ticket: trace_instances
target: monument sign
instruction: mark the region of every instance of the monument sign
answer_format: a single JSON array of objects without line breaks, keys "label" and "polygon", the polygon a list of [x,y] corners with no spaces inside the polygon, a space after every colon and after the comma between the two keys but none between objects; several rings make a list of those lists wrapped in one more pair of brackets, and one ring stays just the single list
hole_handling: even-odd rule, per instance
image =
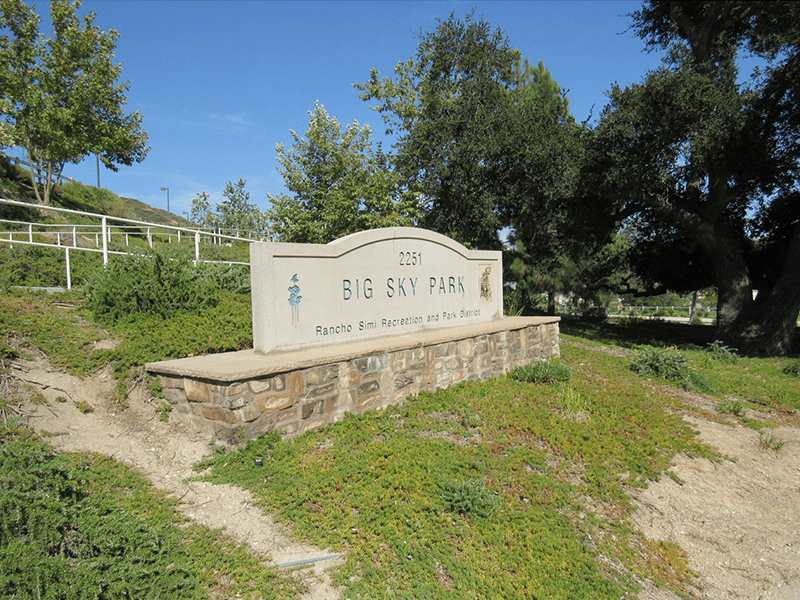
[{"label": "monument sign", "polygon": [[411,333],[429,329],[461,326],[499,320],[503,315],[501,251],[473,251],[443,235],[422,229],[398,227],[370,230],[344,237],[325,245],[265,242],[253,243],[250,248],[253,314],[254,350],[263,353]]}]

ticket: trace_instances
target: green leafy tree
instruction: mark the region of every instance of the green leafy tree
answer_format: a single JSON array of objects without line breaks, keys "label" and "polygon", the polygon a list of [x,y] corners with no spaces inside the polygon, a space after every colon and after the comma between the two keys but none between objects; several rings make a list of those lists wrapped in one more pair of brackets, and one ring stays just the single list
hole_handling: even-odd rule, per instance
[{"label": "green leafy tree", "polygon": [[[727,344],[746,352],[780,354],[790,351],[800,304],[800,194],[797,183],[800,172],[800,118],[797,111],[800,76],[800,9],[791,2],[689,2],[649,1],[633,15],[634,28],[650,47],[667,50],[664,66],[648,74],[643,83],[623,88],[615,86],[590,144],[590,185],[605,201],[606,215],[618,224],[633,223],[641,235],[630,239],[634,245],[666,239],[686,255],[680,261],[667,253],[657,254],[661,282],[681,279],[679,268],[669,268],[671,262],[684,270],[694,257],[693,286],[703,284],[698,271],[708,271],[718,291],[718,336]],[[737,57],[744,53],[754,54],[765,63],[744,85],[737,82]]]},{"label": "green leafy tree", "polygon": [[292,194],[269,195],[273,205],[267,214],[273,231],[280,240],[288,242],[325,243],[346,235],[367,229],[392,226],[409,226],[415,223],[415,202],[398,186],[398,178],[391,170],[388,160],[379,147],[374,149],[371,128],[354,123],[343,127],[335,117],[331,117],[320,103],[316,103],[314,111],[309,113],[310,119],[304,138],[291,131],[295,143],[288,151],[282,143],[277,145],[279,168],[287,188]]},{"label": "green leafy tree", "polygon": [[246,182],[240,178],[236,183],[228,182],[223,192],[225,200],[216,207],[220,218],[220,227],[227,229],[232,229],[262,233],[268,232],[267,218],[257,205],[249,202],[250,194],[244,190]]},{"label": "green leafy tree", "polygon": [[[130,165],[143,160],[148,152],[147,134],[141,127],[142,116],[139,112],[124,114],[128,82],[118,82],[122,67],[113,63],[118,31],[105,32],[93,24],[95,15],[90,13],[82,18],[78,16],[79,0],[51,0],[52,35],[48,38],[39,31],[40,17],[21,0],[0,0],[0,107],[3,124],[3,144],[25,147],[31,162],[31,179],[39,204],[49,205],[53,176],[60,174],[65,163],[78,163],[90,154],[96,154],[108,168],[116,170],[118,164]],[[42,171],[42,178],[36,178],[36,170]]]},{"label": "green leafy tree", "polygon": [[251,232],[265,235],[268,231],[267,215],[255,204],[249,202],[250,194],[244,190],[247,181],[240,179],[236,183],[228,182],[223,192],[224,200],[212,208],[208,193],[204,191],[200,193],[192,200],[191,209],[187,216],[192,223],[200,227],[211,228],[219,228],[230,231],[239,232]]},{"label": "green leafy tree", "polygon": [[212,209],[209,194],[205,190],[192,199],[190,212],[185,214],[188,220],[195,225],[201,227],[213,227],[215,223],[219,223],[219,217]]},{"label": "green leafy tree", "polygon": [[511,231],[511,242],[526,247],[526,257],[542,265],[558,263],[559,249],[553,242],[555,234],[564,230],[564,203],[559,201],[573,193],[579,170],[581,130],[569,113],[567,99],[542,62],[534,67],[512,47],[503,32],[470,12],[463,21],[453,15],[439,23],[435,31],[422,34],[416,55],[395,67],[394,76],[381,78],[374,68],[367,83],[357,85],[362,99],[378,101],[374,108],[383,115],[388,132],[398,135],[393,162],[407,189],[419,198],[423,209],[421,225],[440,232],[473,247],[501,248],[499,232],[506,227]]},{"label": "green leafy tree", "polygon": [[503,129],[502,171],[498,169],[497,181],[503,184],[501,213],[510,229],[509,237],[512,247],[508,261],[513,267],[509,274],[530,298],[536,293],[548,293],[548,312],[555,312],[554,293],[574,291],[580,283],[573,278],[578,269],[574,264],[584,262],[590,247],[586,237],[576,234],[576,224],[581,222],[580,215],[575,219],[577,186],[583,153],[581,139],[584,128],[578,125],[570,113],[566,96],[541,60],[535,68],[526,59],[515,66],[515,83],[510,92],[513,102]]},{"label": "green leafy tree", "polygon": [[394,70],[394,78],[381,78],[374,68],[367,83],[356,85],[364,100],[377,102],[374,108],[383,115],[388,132],[396,135],[394,166],[410,193],[417,196],[422,207],[421,225],[450,236],[472,247],[497,248],[501,246],[498,233],[503,224],[499,212],[502,184],[498,170],[504,157],[506,121],[513,102],[508,90],[514,85],[514,68],[520,57],[501,30],[492,28],[489,23],[470,14],[463,20],[452,15],[445,21],[440,21],[435,31],[422,34],[416,55],[407,61],[398,63]]}]

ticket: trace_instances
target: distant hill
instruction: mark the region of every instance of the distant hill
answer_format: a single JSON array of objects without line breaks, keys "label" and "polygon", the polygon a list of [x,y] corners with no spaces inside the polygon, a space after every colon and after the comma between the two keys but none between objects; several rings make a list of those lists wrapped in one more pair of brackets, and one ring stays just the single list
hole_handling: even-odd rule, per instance
[{"label": "distant hill", "polygon": [[[51,199],[53,206],[160,224],[178,226],[191,226],[190,222],[186,219],[162,209],[155,208],[136,199],[121,197],[109,190],[76,182],[56,186]],[[14,164],[0,153],[0,198],[29,202],[36,205],[35,195],[30,182],[30,171],[19,165]]]}]

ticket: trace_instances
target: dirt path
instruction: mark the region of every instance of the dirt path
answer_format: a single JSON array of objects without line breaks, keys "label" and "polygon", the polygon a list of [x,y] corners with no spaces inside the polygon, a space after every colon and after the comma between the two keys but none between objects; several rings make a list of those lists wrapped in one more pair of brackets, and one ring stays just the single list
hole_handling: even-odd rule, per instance
[{"label": "dirt path", "polygon": [[[326,570],[338,563],[332,552],[297,542],[289,537],[284,529],[254,505],[250,493],[235,486],[183,481],[197,475],[191,468],[211,451],[209,438],[188,426],[178,415],[171,413],[168,422],[162,422],[154,404],[147,401],[142,393],[134,393],[126,410],[117,415],[108,405],[114,380],[102,374],[83,380],[55,371],[42,361],[16,361],[13,370],[14,378],[34,385],[47,399],[47,404],[27,404],[25,408],[30,414],[29,422],[36,431],[45,436],[54,447],[65,451],[103,453],[136,468],[161,489],[180,499],[179,509],[188,517],[213,529],[225,529],[227,534],[277,566],[295,564],[325,558],[295,572],[309,588],[303,600],[338,600],[342,595],[332,584]],[[83,400],[94,409],[84,414],[74,406]]]},{"label": "dirt path", "polygon": [[[667,477],[645,489],[636,500],[634,522],[650,539],[674,541],[688,552],[691,568],[699,574],[693,597],[720,600],[800,600],[800,428],[784,426],[772,430],[776,438],[786,443],[780,451],[764,450],[759,443],[759,433],[745,427],[718,423],[694,416],[687,417],[703,440],[734,460],[718,462],[678,456],[672,469],[682,483]],[[35,385],[49,401],[43,405],[28,405],[32,426],[48,438],[55,447],[70,451],[103,453],[137,468],[158,486],[181,500],[180,509],[189,517],[212,528],[224,528],[234,538],[278,565],[330,556],[331,552],[294,542],[284,530],[252,504],[251,494],[233,486],[183,481],[195,474],[190,467],[210,452],[209,439],[188,426],[174,412],[166,423],[160,421],[155,406],[136,393],[125,411],[117,415],[107,407],[113,380],[101,374],[84,381],[52,370],[43,362],[17,361],[13,375]],[[309,587],[307,600],[332,600],[341,598],[341,592],[332,586],[325,570],[337,564],[337,559],[316,562],[300,573]],[[650,600],[676,600],[676,594],[650,585],[638,597]],[[685,400],[707,410],[714,408],[708,398],[691,394]],[[73,404],[83,399],[95,409],[83,415]],[[755,418],[768,419],[772,416],[756,413]],[[66,402],[57,402],[59,396],[68,398]]]},{"label": "dirt path", "polygon": [[762,449],[758,432],[739,425],[720,424],[703,419],[687,417],[700,433],[700,439],[735,460],[721,462],[678,456],[672,469],[682,483],[666,477],[646,489],[637,500],[638,509],[634,516],[634,524],[650,539],[672,541],[687,551],[691,568],[700,574],[696,598],[764,600],[800,600],[800,429],[793,427],[778,427],[770,431],[785,444],[780,451]]}]

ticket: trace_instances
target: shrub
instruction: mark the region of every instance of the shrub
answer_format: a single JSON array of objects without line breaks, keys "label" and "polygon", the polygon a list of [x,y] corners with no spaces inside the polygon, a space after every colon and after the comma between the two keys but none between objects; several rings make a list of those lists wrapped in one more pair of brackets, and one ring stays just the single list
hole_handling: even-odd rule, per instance
[{"label": "shrub", "polygon": [[542,382],[547,383],[551,383],[561,381],[569,381],[572,377],[572,371],[570,367],[564,363],[552,361],[533,361],[532,363],[518,367],[510,372],[510,376],[515,380],[536,383]]},{"label": "shrub", "polygon": [[739,358],[736,353],[738,349],[728,347],[721,340],[716,340],[708,344],[707,350],[712,357],[718,361],[727,364],[738,364]]},{"label": "shrub", "polygon": [[150,255],[117,257],[106,268],[99,271],[89,280],[87,306],[97,320],[117,322],[131,322],[136,320],[138,315],[155,315],[163,318],[181,312],[196,312],[216,306],[219,292],[224,289],[240,293],[249,287],[248,279],[240,267],[203,263],[195,265],[186,257],[167,248],[154,250]]},{"label": "shrub", "polygon": [[713,385],[708,377],[690,369],[686,356],[680,352],[663,348],[647,348],[640,353],[638,357],[631,362],[630,368],[639,375],[651,375],[672,382],[687,390],[705,393],[714,393]]},{"label": "shrub", "polygon": [[440,483],[439,488],[439,494],[452,512],[469,516],[489,517],[497,510],[499,503],[496,495],[486,488],[483,480],[472,480],[468,481],[456,480],[451,480]]}]

